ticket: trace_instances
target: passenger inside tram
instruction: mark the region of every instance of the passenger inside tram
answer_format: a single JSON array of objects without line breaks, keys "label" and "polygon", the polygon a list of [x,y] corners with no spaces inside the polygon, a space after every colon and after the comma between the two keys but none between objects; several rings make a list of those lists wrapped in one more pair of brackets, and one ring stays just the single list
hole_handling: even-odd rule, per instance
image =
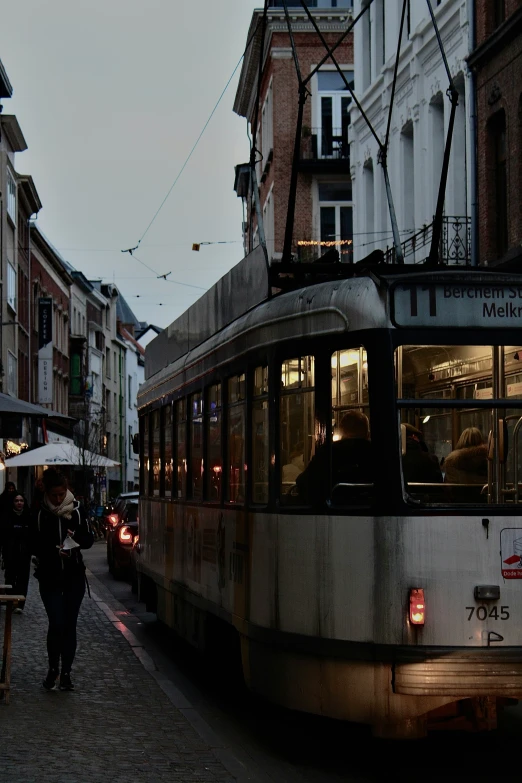
[{"label": "passenger inside tram", "polygon": [[298,477],[305,469],[304,458],[304,444],[299,441],[290,452],[290,462],[282,466],[282,479],[283,485],[291,485],[295,484]]},{"label": "passenger inside tram", "polygon": [[408,423],[403,424],[405,439],[405,448],[402,458],[402,464],[405,483],[438,483],[443,481],[442,474],[437,457],[429,452],[429,450],[424,440],[421,430]]},{"label": "passenger inside tram", "polygon": [[396,350],[396,388],[398,405],[403,423],[410,422],[422,431],[428,450],[437,456],[444,478],[443,483],[409,481],[405,471],[408,494],[416,501],[423,503],[522,503],[522,349],[515,345],[400,345]]},{"label": "passenger inside tram", "polygon": [[444,459],[445,482],[455,484],[479,484],[483,485],[487,483],[488,473],[487,448],[480,430],[476,427],[468,427],[462,433],[456,444],[456,448]]},{"label": "passenger inside tram", "polygon": [[328,451],[325,447],[318,449],[305,470],[298,477],[296,483],[299,495],[303,502],[312,506],[318,506],[324,503],[330,494],[330,485],[334,490],[338,485],[355,484],[371,484],[372,478],[370,433],[368,417],[361,411],[354,409],[344,413],[339,424],[340,439],[333,442],[331,451],[332,465],[330,484]]}]

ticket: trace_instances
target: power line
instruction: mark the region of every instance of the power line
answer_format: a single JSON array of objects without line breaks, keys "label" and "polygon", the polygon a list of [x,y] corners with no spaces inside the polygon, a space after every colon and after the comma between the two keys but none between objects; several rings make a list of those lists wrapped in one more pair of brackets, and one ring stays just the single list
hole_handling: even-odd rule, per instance
[{"label": "power line", "polygon": [[[223,97],[246,53],[257,31],[258,24],[247,42],[246,46],[240,58],[227,82],[193,146],[183,164],[173,183],[138,241],[137,246],[131,250],[137,249],[153,224],[181,176],[189,161],[220,103]],[[131,249],[122,251],[123,252],[130,252]]]}]

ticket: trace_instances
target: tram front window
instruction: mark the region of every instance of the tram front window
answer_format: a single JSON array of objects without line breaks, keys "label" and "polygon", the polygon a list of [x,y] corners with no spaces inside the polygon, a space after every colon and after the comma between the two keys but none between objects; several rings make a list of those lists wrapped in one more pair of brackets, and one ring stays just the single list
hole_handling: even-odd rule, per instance
[{"label": "tram front window", "polygon": [[522,501],[522,473],[521,466],[522,442],[522,348],[515,346],[424,345],[403,345],[396,350],[396,383],[401,433],[402,468],[405,490],[416,502],[453,504],[511,503]]}]

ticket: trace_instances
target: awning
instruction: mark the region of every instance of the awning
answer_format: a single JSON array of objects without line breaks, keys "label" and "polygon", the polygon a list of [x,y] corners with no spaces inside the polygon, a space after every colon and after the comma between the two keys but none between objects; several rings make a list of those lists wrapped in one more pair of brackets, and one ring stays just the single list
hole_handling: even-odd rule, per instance
[{"label": "awning", "polygon": [[70,465],[81,466],[95,469],[103,467],[119,467],[120,463],[98,454],[79,448],[75,445],[66,443],[52,443],[24,452],[14,457],[5,459],[5,468],[41,465]]},{"label": "awning", "polygon": [[[0,413],[16,414],[24,416],[46,417],[54,414],[53,412],[41,406],[32,404],[18,399],[2,393],[0,393]],[[55,415],[61,415],[54,412]]]}]

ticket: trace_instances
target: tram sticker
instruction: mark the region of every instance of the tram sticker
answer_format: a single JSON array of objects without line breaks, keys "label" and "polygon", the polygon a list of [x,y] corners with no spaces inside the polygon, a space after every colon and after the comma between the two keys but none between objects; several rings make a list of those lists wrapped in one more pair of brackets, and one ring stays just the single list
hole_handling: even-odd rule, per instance
[{"label": "tram sticker", "polygon": [[506,579],[522,579],[522,528],[506,528],[501,531],[501,560],[502,576]]}]

